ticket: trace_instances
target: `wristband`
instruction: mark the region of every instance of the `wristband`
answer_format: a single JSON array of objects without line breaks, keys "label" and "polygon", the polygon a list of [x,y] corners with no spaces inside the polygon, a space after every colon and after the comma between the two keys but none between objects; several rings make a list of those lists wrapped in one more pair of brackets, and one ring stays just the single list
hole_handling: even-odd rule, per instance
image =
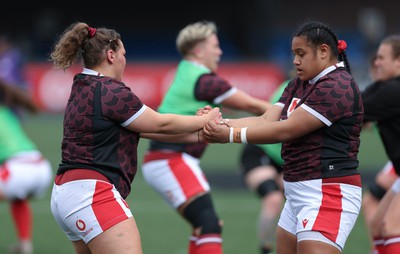
[{"label": "wristband", "polygon": [[397,178],[394,182],[391,187],[391,190],[395,193],[399,193],[400,191],[400,178]]},{"label": "wristband", "polygon": [[247,141],[246,132],[247,134],[247,127],[243,127],[245,128],[241,128],[241,143],[245,144],[249,143]]},{"label": "wristband", "polygon": [[229,142],[232,143],[233,143],[233,136],[234,128],[232,127],[230,127],[229,136]]}]

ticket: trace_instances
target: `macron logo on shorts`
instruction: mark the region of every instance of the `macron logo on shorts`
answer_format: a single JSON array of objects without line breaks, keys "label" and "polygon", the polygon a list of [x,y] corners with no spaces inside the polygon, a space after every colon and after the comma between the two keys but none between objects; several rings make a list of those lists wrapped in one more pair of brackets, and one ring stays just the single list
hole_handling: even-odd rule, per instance
[{"label": "macron logo on shorts", "polygon": [[302,220],[303,228],[305,228],[309,220],[308,219],[304,219]]}]

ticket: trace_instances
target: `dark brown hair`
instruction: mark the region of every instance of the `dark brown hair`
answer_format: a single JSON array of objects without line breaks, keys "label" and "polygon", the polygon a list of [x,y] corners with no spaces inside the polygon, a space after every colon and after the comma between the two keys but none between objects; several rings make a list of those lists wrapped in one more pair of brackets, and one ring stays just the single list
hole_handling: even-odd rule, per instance
[{"label": "dark brown hair", "polygon": [[67,27],[55,44],[52,52],[50,55],[50,59],[56,68],[65,69],[69,68],[77,59],[82,58],[84,67],[92,68],[100,64],[106,57],[105,51],[109,49],[116,51],[119,49],[121,37],[115,30],[106,28],[91,28],[88,24],[81,22],[76,22]]}]

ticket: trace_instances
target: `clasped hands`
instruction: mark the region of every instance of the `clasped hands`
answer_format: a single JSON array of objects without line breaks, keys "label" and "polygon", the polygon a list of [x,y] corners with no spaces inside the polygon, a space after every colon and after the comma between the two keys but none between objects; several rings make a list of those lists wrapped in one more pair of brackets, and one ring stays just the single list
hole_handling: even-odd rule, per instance
[{"label": "clasped hands", "polygon": [[[211,143],[228,143],[229,141],[229,127],[231,127],[229,123],[229,119],[224,119],[221,114],[217,115],[214,119],[207,122],[203,128],[203,129],[199,130],[204,142]],[[196,113],[196,115],[200,116],[206,114],[213,109],[212,108],[211,106],[207,105],[207,106],[198,109]]]}]

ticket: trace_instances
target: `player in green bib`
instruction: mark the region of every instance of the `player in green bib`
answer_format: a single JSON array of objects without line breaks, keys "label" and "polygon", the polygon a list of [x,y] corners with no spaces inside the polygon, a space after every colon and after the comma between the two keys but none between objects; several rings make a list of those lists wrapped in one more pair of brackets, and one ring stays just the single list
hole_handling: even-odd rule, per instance
[{"label": "player in green bib", "polygon": [[11,216],[15,225],[18,238],[18,243],[10,248],[11,252],[16,253],[29,254],[33,253],[32,238],[32,214],[30,208],[29,199],[42,197],[48,189],[50,185],[52,176],[52,169],[48,160],[44,158],[33,142],[26,134],[20,122],[20,118],[16,114],[14,110],[18,108],[36,111],[36,107],[24,93],[17,88],[7,84],[0,82],[0,186],[0,200],[6,201],[10,203]]},{"label": "player in green bib", "polygon": [[[207,146],[205,142],[191,143],[187,144],[152,141],[144,159],[142,170],[145,181],[158,192],[170,206],[178,212],[193,227],[190,233],[188,254],[222,254],[222,224],[214,208],[210,193],[211,189],[206,177],[200,166],[200,160]],[[222,51],[219,45],[216,26],[213,22],[204,21],[191,24],[182,29],[178,35],[176,44],[179,52],[183,58],[177,67],[174,79],[158,109],[159,113],[172,113],[186,115],[195,115],[199,109],[208,105],[215,106],[222,106],[232,109],[241,110],[258,115],[262,115],[271,104],[267,102],[253,97],[234,87],[227,81],[216,74]],[[199,140],[202,135],[199,131]]]}]

